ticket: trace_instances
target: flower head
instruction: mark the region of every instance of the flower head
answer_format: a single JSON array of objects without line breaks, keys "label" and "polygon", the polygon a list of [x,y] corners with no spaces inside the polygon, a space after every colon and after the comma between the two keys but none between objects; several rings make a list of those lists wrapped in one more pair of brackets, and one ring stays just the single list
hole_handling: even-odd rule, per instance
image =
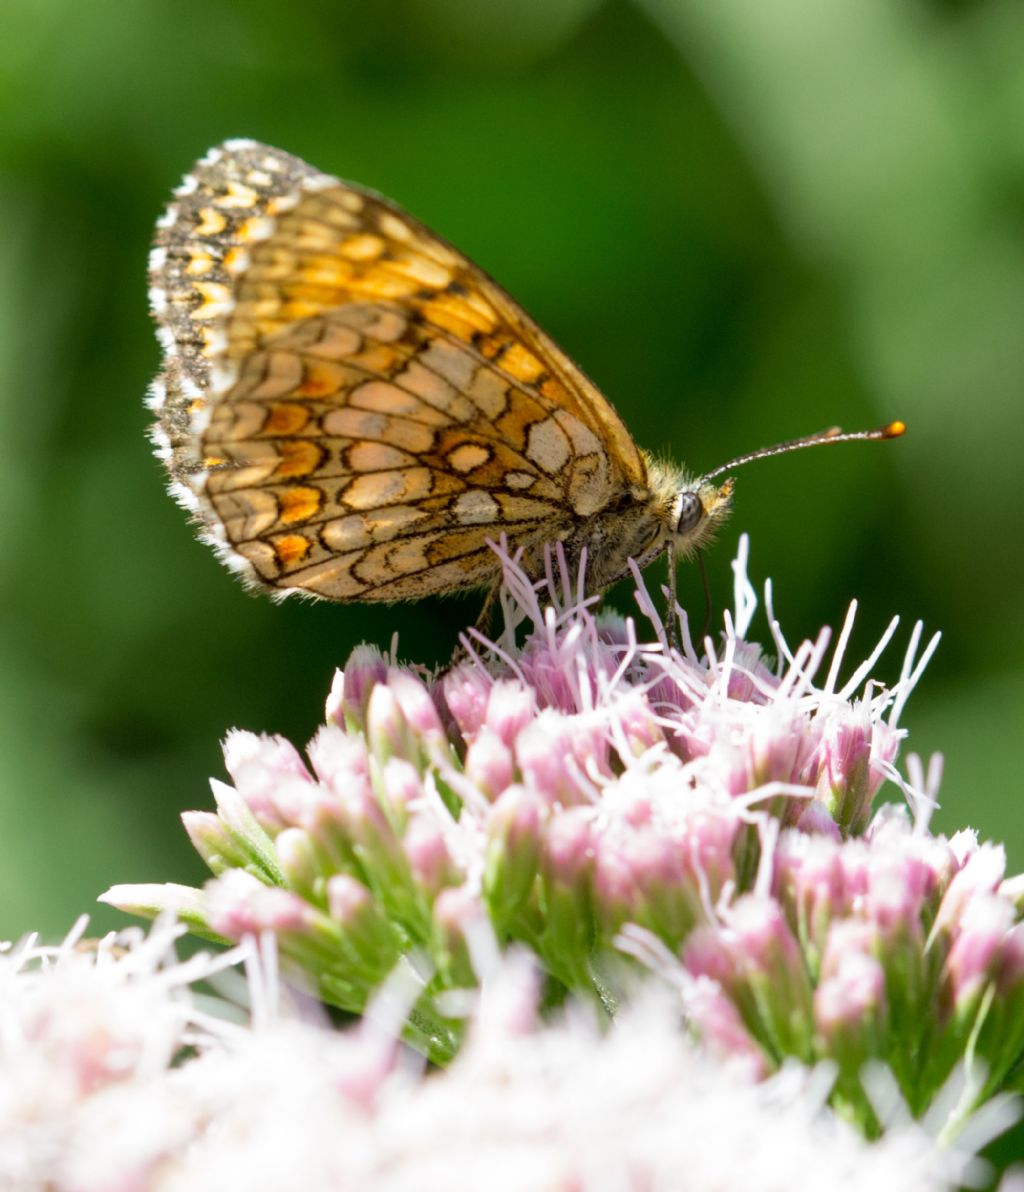
[{"label": "flower head", "polygon": [[[184,900],[191,927],[231,942],[268,929],[277,936],[282,959],[327,1001],[361,1013],[400,960],[424,975],[405,1035],[438,1061],[451,1059],[463,1033],[448,1004],[453,990],[476,984],[482,929],[501,946],[517,941],[539,957],[554,1001],[570,989],[612,1013],[630,997],[636,966],[622,957],[622,932],[644,932],[673,954],[694,1030],[767,1075],[791,1060],[837,1063],[836,1100],[869,1131],[879,1123],[858,1074],[868,1059],[887,1063],[913,1112],[924,1112],[971,1045],[988,1070],[983,1096],[997,1090],[1024,1047],[1018,1009],[1024,996],[1019,888],[1005,878],[1002,853],[963,834],[948,841],[927,831],[935,787],[912,758],[905,778],[896,767],[904,704],[937,640],[920,653],[920,626],[913,631],[898,683],[887,687],[870,676],[895,622],[866,661],[842,677],[853,608],[831,653],[828,631],[792,650],[772,620],[774,659],[746,636],[757,601],[745,575],[745,544],[736,565],[736,606],[718,646],[698,655],[682,624],[682,648],[672,647],[642,587],[637,595],[655,630],[644,642],[633,621],[599,613],[557,570],[535,585],[505,556],[504,628],[493,642],[474,632],[466,641],[466,659],[435,679],[362,646],[333,685],[325,724],[303,756],[282,740],[233,732],[224,749],[234,787],[214,784],[218,813],[189,813],[187,827],[216,879]],[[137,911],[184,905],[180,889],[118,887],[107,900]],[[907,805],[877,803],[887,779]]]}]

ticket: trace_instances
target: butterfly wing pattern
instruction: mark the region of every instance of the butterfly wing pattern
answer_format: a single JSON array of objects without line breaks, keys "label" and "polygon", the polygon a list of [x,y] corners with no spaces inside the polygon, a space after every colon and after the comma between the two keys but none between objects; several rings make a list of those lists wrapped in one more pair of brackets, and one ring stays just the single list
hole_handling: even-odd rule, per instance
[{"label": "butterfly wing pattern", "polygon": [[664,537],[664,526],[650,519],[649,464],[606,399],[507,294],[465,257],[384,199],[255,141],[229,141],[200,160],[159,223],[150,265],[151,302],[165,356],[164,372],[153,387],[154,437],[171,473],[174,494],[198,517],[204,538],[248,581],[281,597],[292,590],[337,600],[393,601],[494,583],[500,568],[488,542],[502,535],[535,560],[544,542],[589,543],[593,526],[632,508],[639,547]]}]

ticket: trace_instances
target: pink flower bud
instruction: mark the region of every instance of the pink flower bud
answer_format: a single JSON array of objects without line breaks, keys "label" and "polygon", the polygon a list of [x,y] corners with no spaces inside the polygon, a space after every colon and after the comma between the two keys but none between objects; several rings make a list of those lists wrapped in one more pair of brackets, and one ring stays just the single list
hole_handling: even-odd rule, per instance
[{"label": "pink flower bud", "polygon": [[640,756],[649,749],[665,741],[665,732],[654,716],[646,698],[638,691],[627,691],[622,698],[617,699],[614,707],[616,738],[620,734],[630,754]]},{"label": "pink flower bud", "polygon": [[776,895],[787,909],[800,937],[812,951],[814,957],[821,957],[831,922],[847,912],[849,900],[846,885],[842,849],[836,841],[823,836],[811,836],[792,830],[782,834],[777,847],[774,888]]},{"label": "pink flower bud", "polygon": [[594,891],[595,909],[604,932],[610,939],[625,921],[650,928],[670,947],[677,947],[702,913],[700,888],[691,878],[684,864],[683,844],[655,829],[645,827],[616,833],[608,832],[595,835]]},{"label": "pink flower bud", "polygon": [[434,922],[441,941],[440,966],[448,983],[455,987],[471,987],[478,982],[473,958],[491,943],[490,926],[478,892],[467,884],[459,887],[448,887],[440,892],[434,904]]},{"label": "pink flower bud", "polygon": [[541,705],[565,714],[571,714],[579,710],[579,685],[581,676],[575,673],[578,664],[576,659],[569,660],[561,651],[551,651],[545,644],[528,650],[520,662],[529,687],[533,689]]},{"label": "pink flower bud", "polygon": [[387,684],[378,684],[371,690],[366,715],[366,734],[371,754],[381,762],[394,755],[411,759],[417,758],[419,754],[419,744],[410,730],[394,692]]},{"label": "pink flower bud", "polygon": [[320,729],[308,748],[311,763],[318,779],[332,792],[336,793],[347,788],[354,783],[363,786],[369,786],[369,757],[365,742],[360,736],[348,733],[333,725],[326,725]]},{"label": "pink flower bud", "polygon": [[997,891],[1005,873],[1005,851],[1001,846],[986,844],[967,854],[963,867],[952,878],[940,904],[933,932],[954,934],[961,919],[971,901],[979,895],[991,894]]},{"label": "pink flower bud", "polygon": [[328,718],[336,723],[357,728],[365,728],[367,710],[371,693],[376,685],[385,681],[387,674],[387,660],[376,647],[365,644],[356,647],[351,653],[341,673],[341,695],[338,701],[332,687],[332,695],[328,705]]},{"label": "pink flower bud", "polygon": [[[763,715],[751,723],[749,731],[750,771],[744,790],[752,790],[759,786],[775,782],[799,784],[806,784],[812,771],[816,739],[816,724],[802,723],[798,710],[780,703],[771,715]],[[796,803],[796,814],[803,810],[806,799]]]},{"label": "pink flower bud", "polygon": [[337,947],[346,960],[349,979],[355,978],[368,989],[384,978],[398,961],[399,950],[395,934],[388,919],[364,885],[349,875],[339,874],[331,877],[326,884],[328,908],[331,918],[338,926],[340,933]]},{"label": "pink flower bud", "polygon": [[803,956],[778,903],[769,897],[751,894],[741,897],[732,908],[727,920],[726,943],[754,996],[763,1027],[780,1053],[808,1057],[810,1053],[810,1032],[813,992]]},{"label": "pink flower bud", "polygon": [[608,938],[613,937],[622,924],[628,922],[635,923],[646,927],[650,926],[639,907],[641,897],[631,864],[621,851],[606,843],[597,850],[594,868],[594,893],[595,909],[603,934]]},{"label": "pink flower bud", "polygon": [[977,999],[983,988],[999,975],[1002,961],[1002,947],[1015,923],[1016,913],[1012,905],[997,895],[979,892],[964,904],[945,966],[944,979],[948,982],[954,1007],[963,1007]]},{"label": "pink flower bud", "polygon": [[413,733],[417,734],[423,743],[436,747],[447,745],[447,739],[437,708],[425,683],[408,670],[392,667],[388,673],[387,683],[397,702],[405,721]]},{"label": "pink flower bud", "polygon": [[551,818],[544,841],[544,869],[553,882],[565,886],[572,886],[589,878],[593,865],[592,814],[587,808],[572,808]]},{"label": "pink flower bud", "polygon": [[405,884],[408,877],[406,862],[395,829],[372,790],[361,785],[354,786],[340,793],[339,806],[340,819],[359,861],[390,882]]},{"label": "pink flower bud", "polygon": [[729,673],[727,691],[729,699],[744,702],[765,703],[767,699],[766,692],[770,693],[779,686],[779,678],[764,664],[762,648],[756,643],[739,641],[736,645],[732,667]]},{"label": "pink flower bud", "polygon": [[886,1002],[886,982],[884,968],[874,957],[860,950],[846,950],[830,964],[830,975],[820,981],[814,995],[814,1016],[815,1024],[830,1052],[851,1069],[856,1070],[869,1057],[878,1054],[885,1030]]},{"label": "pink flower bud", "polygon": [[208,812],[186,811],[181,814],[182,822],[193,845],[212,872],[218,874],[231,867],[244,865],[246,860],[244,852],[216,814]]},{"label": "pink flower bud", "polygon": [[548,932],[553,952],[565,959],[569,965],[582,963],[591,950],[593,929],[592,886],[594,855],[592,832],[593,813],[586,807],[575,807],[555,815],[551,820],[544,838],[541,862],[548,923]]},{"label": "pink flower bud", "polygon": [[546,708],[518,735],[515,746],[515,755],[524,783],[541,793],[551,805],[570,805],[589,802],[596,781],[603,776],[610,776],[609,758],[610,744],[606,730],[595,724],[586,724],[583,717],[565,717]]},{"label": "pink flower bud", "polygon": [[336,668],[333,675],[330,689],[325,704],[325,723],[345,727],[344,690],[344,673],[342,669]]},{"label": "pink flower bud", "polygon": [[463,664],[450,670],[441,681],[441,697],[464,739],[468,742],[472,741],[485,719],[490,691],[495,683],[475,665]]},{"label": "pink flower bud", "polygon": [[241,870],[233,870],[208,884],[205,890],[206,920],[213,931],[233,941],[267,930],[282,933],[304,933],[312,928],[316,917],[314,910],[304,899],[289,891],[267,886],[251,875]]},{"label": "pink flower bud", "polygon": [[289,828],[281,832],[275,840],[275,847],[279,863],[292,890],[311,900],[317,897],[316,885],[322,877],[323,869],[309,836],[303,829]]},{"label": "pink flower bud", "polygon": [[235,730],[228,734],[224,744],[225,764],[234,781],[235,788],[265,828],[270,831],[286,826],[311,793],[312,778],[299,752],[284,738],[258,735]]},{"label": "pink flower bud", "polygon": [[397,832],[402,832],[411,812],[416,810],[424,801],[425,797],[423,781],[417,768],[404,758],[392,757],[385,762],[381,774],[381,784],[390,816]]},{"label": "pink flower bud", "polygon": [[467,778],[492,800],[496,798],[510,785],[514,778],[514,761],[512,751],[495,731],[484,724],[466,750],[465,770]]},{"label": "pink flower bud", "polygon": [[1024,912],[1024,873],[1003,880],[999,887],[999,894],[1011,901],[1019,912]]},{"label": "pink flower bud", "polygon": [[344,809],[349,800],[368,800],[373,798],[369,772],[369,758],[363,737],[345,733],[334,724],[322,727],[309,747],[310,758],[321,785],[322,794],[303,823],[320,850],[339,868],[349,869],[353,862],[352,842]]},{"label": "pink flower bud", "polygon": [[901,853],[883,851],[873,849],[868,862],[868,884],[862,906],[864,915],[877,927],[882,947],[912,948],[916,953],[923,945],[923,919],[930,874],[925,866],[908,851]]},{"label": "pink flower bud", "polygon": [[820,796],[845,834],[856,835],[862,833],[870,818],[873,798],[884,777],[883,764],[891,762],[896,754],[899,734],[883,722],[872,719],[868,705],[861,703],[856,705],[842,705],[830,711],[821,745],[818,790]]},{"label": "pink flower bud", "polygon": [[740,994],[741,971],[735,952],[726,942],[719,926],[704,925],[696,928],[688,937],[683,948],[682,958],[685,969],[693,976],[711,980],[734,999]]},{"label": "pink flower bud", "polygon": [[1001,944],[1001,954],[996,975],[998,995],[1008,1001],[1012,996],[1019,999],[1024,983],[1024,924],[1017,922],[1005,935]]},{"label": "pink flower bud", "polygon": [[372,895],[362,883],[349,875],[334,875],[329,879],[327,886],[328,908],[332,917],[346,930],[373,905]]},{"label": "pink flower bud", "polygon": [[506,789],[496,802],[488,818],[488,837],[485,855],[484,887],[491,912],[497,922],[503,924],[526,903],[536,884],[541,852],[543,831],[549,812],[547,805],[536,793],[517,784]]},{"label": "pink flower bud", "polygon": [[736,842],[743,825],[732,806],[708,805],[691,809],[678,829],[681,865],[693,889],[704,889],[711,900],[716,901],[728,884],[736,879],[735,852]]},{"label": "pink flower bud", "polygon": [[854,952],[872,956],[876,954],[879,943],[878,933],[873,925],[861,919],[855,918],[848,918],[834,921],[829,928],[821,960],[819,979],[824,981],[838,974],[847,955]]},{"label": "pink flower bud", "polygon": [[446,886],[455,884],[461,878],[451,857],[443,834],[434,822],[423,816],[415,816],[410,821],[403,837],[403,847],[413,879],[430,901]]},{"label": "pink flower bud", "polygon": [[703,1043],[720,1059],[737,1064],[742,1072],[754,1080],[764,1079],[770,1070],[767,1056],[750,1033],[737,1007],[717,981],[699,977],[686,999],[687,1012]]},{"label": "pink flower bud", "polygon": [[797,820],[796,826],[800,832],[807,834],[820,835],[837,842],[842,838],[839,827],[824,804],[817,799],[813,799],[806,803]]},{"label": "pink flower bud", "polygon": [[889,1022],[886,970],[876,954],[879,943],[876,929],[866,922],[852,918],[833,922],[829,928],[822,958],[818,985],[814,993],[813,1014],[820,1047],[840,1064],[840,1082],[845,1086],[858,1087],[860,1069],[866,1060],[884,1053]]},{"label": "pink flower bud", "polygon": [[486,726],[507,746],[513,748],[519,735],[537,716],[537,708],[534,695],[530,689],[512,681],[499,681],[492,686],[488,694],[485,717]]}]

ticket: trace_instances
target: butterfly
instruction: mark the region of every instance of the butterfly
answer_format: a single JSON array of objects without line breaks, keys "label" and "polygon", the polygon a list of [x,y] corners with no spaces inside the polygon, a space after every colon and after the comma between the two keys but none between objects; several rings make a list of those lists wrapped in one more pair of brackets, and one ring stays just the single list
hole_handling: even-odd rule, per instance
[{"label": "butterfly", "polygon": [[150,390],[154,442],[169,471],[172,492],[199,522],[201,536],[249,585],[279,597],[295,592],[338,601],[396,601],[481,587],[496,591],[501,566],[491,544],[503,534],[529,573],[541,574],[545,546],[561,542],[570,568],[586,559],[588,591],[597,591],[668,551],[671,568],[711,539],[730,511],[733,481],[714,482],[728,467],[813,442],[901,434],[902,424],[844,436],[837,428],[746,456],[699,478],[640,450],[609,401],[503,289],[457,250],[380,195],[321,172],[285,152],[237,138],[213,149],[195,165],[158,223],[150,261],[150,301],[164,355],[164,371]]}]

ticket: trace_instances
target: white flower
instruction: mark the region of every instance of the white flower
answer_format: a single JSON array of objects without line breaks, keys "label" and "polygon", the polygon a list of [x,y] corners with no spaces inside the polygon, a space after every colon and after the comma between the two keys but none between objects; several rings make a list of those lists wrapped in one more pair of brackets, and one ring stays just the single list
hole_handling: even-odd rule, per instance
[{"label": "white flower", "polygon": [[[967,1157],[941,1148],[915,1124],[895,1125],[879,1143],[869,1144],[822,1105],[828,1082],[790,1069],[761,1084],[713,1062],[689,1041],[668,998],[645,994],[606,1030],[579,1004],[545,1027],[535,1017],[536,976],[522,956],[490,964],[463,1049],[446,1071],[430,1073],[395,1041],[418,981],[410,970],[397,970],[360,1024],[340,1031],[278,988],[272,942],[247,942],[226,960],[200,956],[182,965],[169,952],[173,932],[163,923],[146,940],[136,932],[105,940],[93,951],[76,950],[77,931],[57,950],[27,942],[0,959],[0,1185],[26,1192],[221,1192],[227,1188],[345,1192],[508,1192],[571,1188],[583,1192],[736,1192],[871,1188],[875,1192],[953,1189],[972,1170]],[[243,958],[247,965],[249,1016],[240,1020],[238,1004],[197,994],[188,984]]]}]

